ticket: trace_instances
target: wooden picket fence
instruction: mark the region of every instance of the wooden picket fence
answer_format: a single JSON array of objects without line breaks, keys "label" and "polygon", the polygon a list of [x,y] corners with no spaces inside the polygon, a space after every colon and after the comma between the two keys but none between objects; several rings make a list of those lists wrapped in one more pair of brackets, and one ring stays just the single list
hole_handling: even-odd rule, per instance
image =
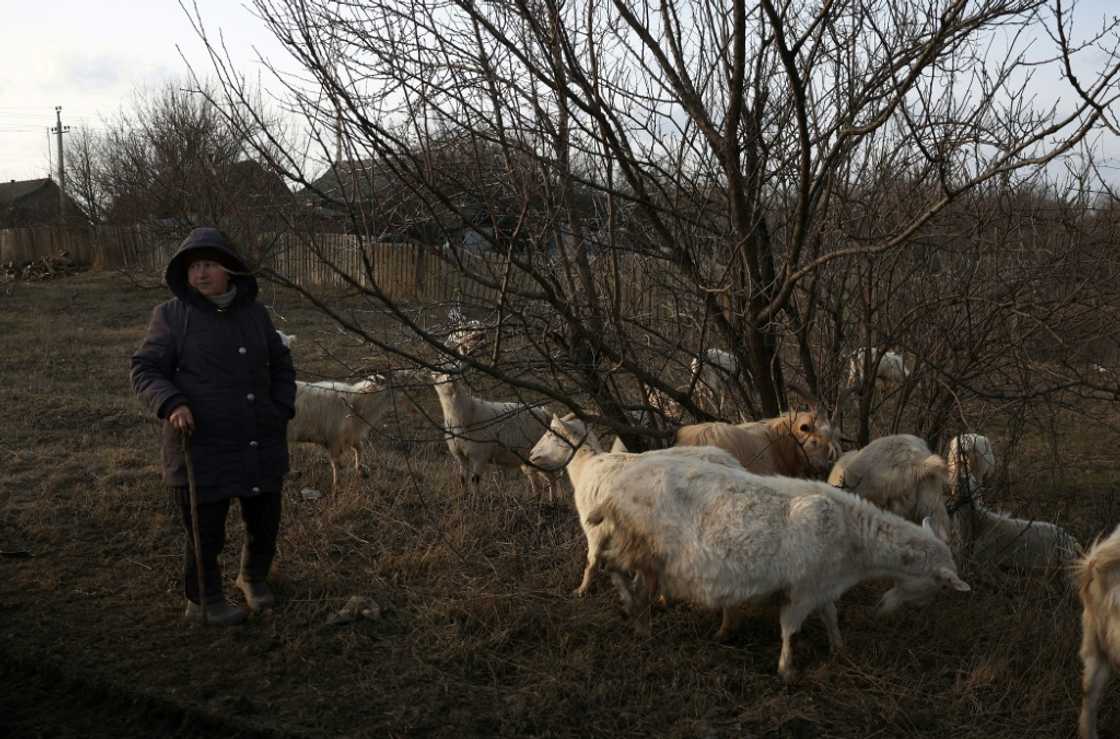
[{"label": "wooden picket fence", "polygon": [[[514,294],[540,290],[531,275],[511,264],[503,254],[465,249],[457,250],[418,244],[382,243],[347,234],[264,234],[247,247],[251,261],[304,288],[338,288],[357,287],[379,291],[388,299],[420,305],[459,302],[467,306],[492,306],[500,300],[503,284]],[[94,270],[135,270],[160,274],[180,241],[167,233],[140,226],[100,226],[92,227],[40,226],[0,230],[0,264],[22,263],[67,252],[71,259]],[[647,320],[671,318],[677,293],[673,284],[674,274],[662,262],[630,254],[613,257],[600,255],[592,258],[592,269],[599,294],[618,301],[626,316]],[[533,268],[548,270],[547,263]]]}]

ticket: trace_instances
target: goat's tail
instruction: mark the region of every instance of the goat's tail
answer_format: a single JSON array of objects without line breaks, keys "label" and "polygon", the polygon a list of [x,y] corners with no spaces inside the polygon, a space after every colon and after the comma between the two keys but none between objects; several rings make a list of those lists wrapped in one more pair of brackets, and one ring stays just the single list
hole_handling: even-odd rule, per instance
[{"label": "goat's tail", "polygon": [[1083,602],[1088,602],[1095,584],[1099,585],[1098,596],[1108,597],[1110,607],[1120,606],[1120,554],[1120,536],[1113,535],[1103,540],[1099,537],[1094,541],[1085,554],[1072,562],[1070,566],[1073,579]]},{"label": "goat's tail", "polygon": [[655,582],[661,567],[661,558],[658,554],[655,542],[633,521],[629,519],[623,506],[619,506],[617,501],[609,497],[588,513],[586,521],[593,526],[600,527],[600,556],[607,569],[642,573]]},{"label": "goat's tail", "polygon": [[918,480],[937,479],[944,483],[948,482],[948,466],[944,458],[937,454],[930,454],[917,465],[916,476]]}]

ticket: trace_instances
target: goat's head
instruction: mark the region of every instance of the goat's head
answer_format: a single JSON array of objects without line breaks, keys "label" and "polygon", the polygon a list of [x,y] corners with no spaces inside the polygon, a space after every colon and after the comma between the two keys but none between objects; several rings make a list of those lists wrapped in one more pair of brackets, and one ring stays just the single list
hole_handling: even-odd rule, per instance
[{"label": "goat's head", "polygon": [[486,343],[487,337],[486,331],[480,322],[473,319],[462,327],[455,330],[449,334],[445,344],[448,348],[453,349],[464,355],[471,355],[479,348]]},{"label": "goat's head", "polygon": [[879,615],[890,615],[905,603],[919,606],[927,604],[940,592],[967,592],[971,587],[958,576],[950,548],[946,542],[948,535],[943,528],[935,524],[930,517],[926,517],[921,525],[925,533],[920,539],[914,539],[906,544],[915,547],[910,558],[903,557],[903,565],[911,564],[911,573],[896,578],[894,586],[881,598],[878,610]]},{"label": "goat's head", "polygon": [[529,460],[533,465],[550,472],[562,469],[570,462],[576,451],[587,439],[589,432],[587,425],[571,412],[562,418],[553,415],[548,431],[542,435],[530,452]]},{"label": "goat's head", "polygon": [[833,428],[828,418],[814,407],[801,411],[790,411],[787,415],[789,432],[801,450],[805,460],[812,471],[821,474],[827,473],[833,462],[839,457],[839,447],[834,437]]},{"label": "goat's head", "polygon": [[786,388],[802,397],[810,403],[807,409],[796,411],[792,410],[787,413],[788,431],[800,448],[809,467],[818,474],[826,474],[840,454],[840,448],[835,437],[832,421],[822,409],[816,398],[799,385],[789,383]]},{"label": "goat's head", "polygon": [[355,384],[354,388],[357,393],[371,393],[378,392],[384,389],[386,385],[386,379],[382,374],[374,373]]}]

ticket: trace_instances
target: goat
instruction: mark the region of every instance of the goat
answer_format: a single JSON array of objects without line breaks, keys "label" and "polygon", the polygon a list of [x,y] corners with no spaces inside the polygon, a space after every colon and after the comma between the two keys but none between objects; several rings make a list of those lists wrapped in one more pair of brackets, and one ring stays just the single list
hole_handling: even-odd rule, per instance
[{"label": "goat", "polygon": [[728,400],[733,397],[733,384],[739,373],[739,363],[735,356],[728,352],[710,347],[698,357],[693,358],[690,363],[692,382],[697,389],[700,397],[705,398],[715,407],[719,415],[723,415],[724,407]]},{"label": "goat", "polygon": [[[970,590],[958,576],[949,547],[934,532],[930,520],[918,526],[843,491],[819,482],[780,477],[766,477],[706,462],[653,454],[640,456],[616,475],[611,496],[606,496],[587,519],[592,526],[608,526],[600,555],[610,572],[638,572],[648,599],[658,590],[667,597],[690,601],[703,607],[723,610],[722,635],[729,631],[731,616],[737,606],[775,593],[783,593],[787,600],[780,612],[782,647],[777,671],[787,682],[793,678],[791,640],[807,616],[819,609],[834,652],[842,647],[834,601],[855,584],[873,578],[892,577],[911,586],[899,591],[903,600],[911,593],[926,594],[932,589]],[[648,607],[636,627],[648,633]]]},{"label": "goat", "polygon": [[979,563],[1022,570],[1049,571],[1061,566],[1068,565],[1081,554],[1080,544],[1069,532],[1053,523],[1045,521],[1020,519],[987,509],[974,494],[980,484],[970,476],[964,479],[969,483],[967,490],[954,486],[955,497],[961,503],[954,515],[953,521],[962,552],[968,552]]},{"label": "goat", "polygon": [[285,347],[290,349],[291,345],[296,342],[296,335],[292,334],[287,334],[278,329],[276,331]]},{"label": "goat", "polygon": [[906,366],[902,355],[892,351],[881,352],[878,348],[872,347],[868,356],[866,348],[860,348],[849,354],[849,370],[847,384],[849,388],[862,390],[865,383],[865,365],[868,361],[875,378],[874,385],[884,396],[902,386],[910,373]]},{"label": "goat", "polygon": [[306,382],[296,381],[295,416],[288,426],[287,434],[289,442],[304,442],[320,444],[329,452],[332,472],[332,489],[338,484],[338,466],[346,449],[353,449],[355,471],[360,472],[360,447],[375,422],[382,417],[389,406],[389,394],[385,392],[385,378],[380,375],[373,375],[355,384],[334,381]]},{"label": "goat", "polygon": [[882,437],[873,441],[862,449],[845,453],[835,464],[828,477],[828,483],[855,494],[914,523],[919,523],[927,516],[931,517],[939,530],[948,532],[950,522],[944,499],[944,490],[947,483],[946,461],[932,452],[923,440],[911,435],[900,434]]},{"label": "goat", "polygon": [[472,354],[485,343],[487,337],[484,325],[476,319],[467,319],[458,306],[454,305],[449,309],[448,317],[450,329],[443,345],[464,355]]},{"label": "goat", "polygon": [[662,416],[668,422],[674,424],[679,424],[684,415],[684,411],[680,403],[670,397],[662,391],[652,387],[647,389],[646,398],[647,405]]},{"label": "goat", "polygon": [[1073,573],[1082,607],[1082,639],[1079,653],[1083,664],[1082,688],[1083,696],[1079,719],[1079,739],[1098,739],[1097,716],[1101,696],[1115,666],[1120,664],[1120,526],[1105,539],[1094,541],[1088,552],[1073,564]]},{"label": "goat", "polygon": [[762,475],[780,475],[792,477],[823,476],[838,453],[838,446],[834,438],[830,419],[813,409],[807,411],[791,412],[775,418],[735,425],[721,422],[712,422],[682,426],[676,433],[675,446],[714,446],[730,452],[747,471]]},{"label": "goat", "polygon": [[990,440],[985,436],[973,433],[955,435],[950,441],[947,454],[949,486],[955,491],[963,475],[971,476],[978,485],[984,485],[995,469],[995,457]]},{"label": "goat", "polygon": [[[548,471],[558,471],[565,468],[572,484],[574,503],[588,544],[587,561],[580,584],[573,593],[581,598],[587,592],[598,560],[603,529],[590,526],[586,519],[591,510],[611,492],[613,479],[621,470],[638,459],[656,455],[697,458],[716,464],[738,468],[738,462],[724,451],[707,447],[654,450],[643,454],[615,453],[603,453],[600,441],[593,431],[572,413],[562,418],[553,416],[547,433],[542,436],[530,453],[530,460],[535,466]],[[626,602],[628,591],[620,587],[620,593]]]},{"label": "goat", "polygon": [[552,480],[527,462],[529,451],[549,427],[547,411],[517,402],[489,401],[472,396],[460,376],[438,371],[431,374],[444,418],[444,436],[450,452],[458,465],[460,482],[465,491],[469,479],[476,489],[480,486],[481,470],[488,464],[519,467],[528,479],[533,493],[540,495],[538,484],[542,484],[547,488],[550,504],[554,498]]}]

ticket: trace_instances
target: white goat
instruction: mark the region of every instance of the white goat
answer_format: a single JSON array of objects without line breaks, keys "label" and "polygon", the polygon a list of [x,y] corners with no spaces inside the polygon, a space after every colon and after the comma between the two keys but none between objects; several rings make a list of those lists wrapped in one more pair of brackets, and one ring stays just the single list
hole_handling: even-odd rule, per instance
[{"label": "white goat", "polygon": [[485,343],[487,337],[484,325],[476,319],[467,319],[457,306],[452,306],[449,310],[449,331],[444,343],[446,347],[453,349],[464,355],[470,355]]},{"label": "white goat", "polygon": [[[947,454],[949,486],[955,491],[964,476],[971,476],[974,485],[984,486],[995,469],[995,457],[990,440],[985,436],[973,433],[956,435],[950,441]],[[971,487],[974,492],[978,487]]]},{"label": "white goat", "polygon": [[[964,499],[964,503],[955,513],[954,522],[962,552],[968,552],[978,563],[1021,570],[1049,571],[1068,565],[1081,555],[1081,546],[1069,532],[1053,523],[1045,521],[1020,519],[987,509],[974,495],[980,484],[973,478],[965,478],[974,497]],[[955,489],[955,495],[959,501],[964,493]]]},{"label": "white goat", "polygon": [[1079,739],[1098,739],[1097,714],[1103,691],[1115,667],[1120,664],[1120,526],[1105,539],[1095,541],[1086,555],[1074,563],[1074,575],[1082,605],[1082,637],[1080,655],[1083,665],[1082,687],[1083,697],[1079,720]]},{"label": "white goat", "polygon": [[[958,577],[949,547],[933,532],[929,523],[920,527],[824,483],[780,477],[766,477],[705,462],[643,454],[616,476],[612,491],[588,518],[589,524],[610,526],[601,555],[611,571],[640,573],[649,599],[657,592],[724,612],[723,634],[737,605],[779,592],[787,597],[780,614],[782,648],[777,670],[786,681],[793,678],[791,638],[810,614],[819,609],[834,651],[842,646],[834,602],[849,588],[871,578],[890,577],[910,585],[900,598],[908,601],[907,593],[938,589],[969,590],[969,586]],[[648,607],[637,627],[648,631]]]},{"label": "white goat", "polygon": [[947,482],[946,462],[939,455],[933,454],[923,440],[911,435],[900,434],[882,437],[873,441],[861,450],[846,453],[837,461],[828,477],[828,483],[854,493],[880,507],[918,524],[927,516],[931,517],[939,531],[948,532],[950,523],[945,503],[944,493]]},{"label": "white goat", "polygon": [[338,467],[347,448],[353,450],[355,471],[360,472],[360,447],[374,423],[381,418],[389,406],[389,393],[385,393],[385,378],[380,375],[372,375],[366,379],[353,384],[332,381],[296,382],[295,416],[288,426],[287,434],[289,442],[305,442],[319,444],[328,450],[332,471],[332,488],[338,484]]},{"label": "white goat", "polygon": [[549,427],[547,411],[517,402],[488,401],[472,396],[460,375],[434,372],[432,376],[443,414],[446,444],[458,465],[460,481],[465,491],[468,480],[478,489],[482,469],[488,464],[519,467],[529,480],[533,493],[540,495],[539,483],[548,490],[549,502],[553,500],[552,480],[527,462],[529,451]]},{"label": "white goat", "polygon": [[[879,349],[872,347],[870,351],[870,359],[871,369],[875,374],[875,380],[874,384],[881,394],[885,395],[901,387],[911,372],[906,367],[902,355],[889,350],[882,353],[881,358]],[[867,348],[856,349],[849,357],[849,370],[847,383],[848,387],[854,389],[859,388],[861,393],[865,383],[864,371]]]},{"label": "white goat", "polygon": [[296,335],[292,334],[287,334],[282,331],[278,329],[276,331],[285,347],[290,349],[291,345],[296,342]]},{"label": "white goat", "polygon": [[[553,415],[548,434],[544,434],[531,451],[530,460],[534,465],[548,471],[558,471],[566,467],[573,489],[575,506],[588,544],[587,561],[580,584],[573,593],[581,597],[586,593],[599,560],[601,541],[605,529],[587,524],[587,517],[593,508],[609,495],[616,475],[636,460],[654,455],[700,459],[714,464],[739,468],[738,462],[725,451],[709,447],[677,448],[651,451],[644,454],[604,453],[598,438],[588,425],[571,414],[561,418]],[[628,603],[628,590],[620,586],[619,593]],[[618,585],[619,576],[611,575]]]},{"label": "white goat", "polygon": [[700,397],[707,398],[719,415],[723,415],[725,405],[733,396],[734,381],[739,372],[739,363],[735,356],[724,350],[709,348],[701,355],[692,359],[690,363],[691,376]]}]

